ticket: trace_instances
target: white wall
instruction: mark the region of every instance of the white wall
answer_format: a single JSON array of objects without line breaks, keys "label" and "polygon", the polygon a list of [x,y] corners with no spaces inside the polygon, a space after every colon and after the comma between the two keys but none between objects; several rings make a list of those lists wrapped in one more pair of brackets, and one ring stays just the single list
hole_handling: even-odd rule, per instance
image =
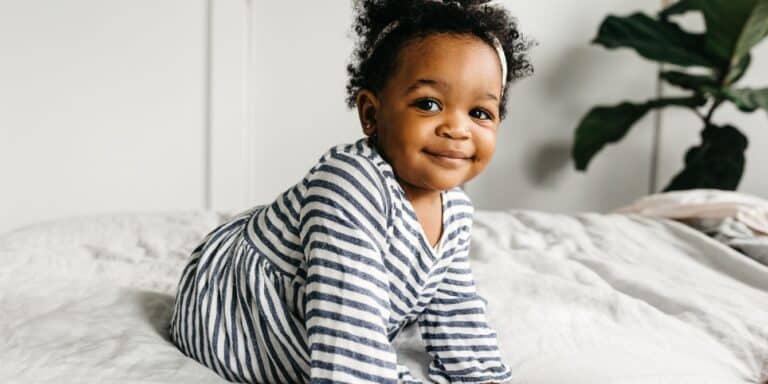
[{"label": "white wall", "polygon": [[0,4],[0,191],[0,231],[33,222],[64,216],[117,211],[184,209],[200,207],[203,196],[203,184],[204,72],[205,2],[201,0],[143,0],[121,1],[89,0],[2,0]]},{"label": "white wall", "polygon": [[[106,212],[209,208],[235,211],[268,201],[298,180],[328,147],[360,137],[356,113],[345,106],[346,65],[353,47],[350,1],[178,0],[69,0],[0,0],[0,232],[33,222],[67,216]],[[499,131],[497,154],[486,172],[466,186],[478,208],[527,208],[554,211],[606,211],[647,193],[650,184],[652,117],[646,117],[617,145],[608,147],[594,159],[587,174],[574,172],[569,156],[575,124],[592,105],[654,98],[656,66],[627,50],[609,51],[589,43],[607,13],[655,12],[658,1],[594,0],[589,2],[501,0],[520,19],[521,30],[541,43],[531,52],[536,74],[511,86],[509,114]],[[768,181],[761,177],[768,155],[760,151],[768,139],[765,114],[759,112],[748,116],[724,109],[716,118],[735,122],[752,138],[743,190],[768,196]],[[697,142],[700,128],[695,120],[665,112],[658,183],[661,187],[680,167],[683,150]],[[768,45],[760,46],[745,84],[764,85],[768,79]]]},{"label": "white wall", "polygon": [[326,149],[338,143],[353,141],[362,134],[355,112],[346,109],[345,102],[346,66],[353,47],[353,40],[347,35],[352,19],[350,1],[302,1],[300,8],[295,1],[256,1],[254,5],[253,34],[255,57],[255,80],[256,88],[253,100],[256,136],[254,144],[254,177],[250,203],[266,202],[299,180]]}]

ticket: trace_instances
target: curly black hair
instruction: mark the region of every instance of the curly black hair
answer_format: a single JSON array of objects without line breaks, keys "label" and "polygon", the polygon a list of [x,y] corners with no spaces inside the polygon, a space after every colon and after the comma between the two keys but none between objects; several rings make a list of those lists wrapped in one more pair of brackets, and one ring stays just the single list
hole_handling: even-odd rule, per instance
[{"label": "curly black hair", "polygon": [[[356,15],[352,27],[358,38],[357,44],[353,52],[351,62],[347,67],[349,78],[347,86],[347,104],[349,108],[355,108],[358,91],[364,88],[379,94],[389,78],[396,70],[398,51],[407,42],[436,33],[471,34],[478,37],[493,47],[493,35],[498,39],[503,48],[507,63],[507,76],[500,105],[500,119],[504,119],[506,112],[506,92],[511,81],[533,74],[533,68],[527,57],[528,49],[535,43],[522,36],[518,30],[517,21],[505,9],[488,4],[490,0],[457,0],[451,1],[429,0],[354,0],[353,7]],[[384,28],[396,19],[398,23],[396,28],[376,41]],[[376,49],[369,56],[369,52],[374,44]]]}]

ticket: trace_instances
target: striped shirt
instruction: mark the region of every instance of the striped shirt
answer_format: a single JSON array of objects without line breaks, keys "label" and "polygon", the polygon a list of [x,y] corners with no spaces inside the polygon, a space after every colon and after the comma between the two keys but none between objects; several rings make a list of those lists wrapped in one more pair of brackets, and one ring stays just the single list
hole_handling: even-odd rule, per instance
[{"label": "striped shirt", "polygon": [[352,144],[336,146],[327,151],[301,181],[278,196],[271,204],[246,210],[213,230],[195,249],[182,274],[170,326],[170,336],[181,351],[231,381],[257,383],[418,383],[403,365],[399,365],[391,341],[407,325],[415,321],[432,361],[428,368],[429,378],[440,383],[478,383],[501,382],[510,378],[511,372],[501,360],[495,332],[487,325],[484,300],[476,294],[468,258],[473,207],[461,188],[442,191],[443,231],[437,247],[430,246],[413,209],[390,166],[364,138]]}]

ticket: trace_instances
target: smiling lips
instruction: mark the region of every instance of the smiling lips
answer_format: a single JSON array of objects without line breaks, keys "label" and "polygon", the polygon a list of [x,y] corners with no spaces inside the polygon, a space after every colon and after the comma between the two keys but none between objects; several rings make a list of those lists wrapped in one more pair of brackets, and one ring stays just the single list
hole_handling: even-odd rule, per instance
[{"label": "smiling lips", "polygon": [[432,159],[436,161],[442,165],[451,167],[455,167],[460,165],[466,161],[471,159],[471,157],[459,151],[448,150],[444,151],[425,150],[424,152],[428,154]]}]

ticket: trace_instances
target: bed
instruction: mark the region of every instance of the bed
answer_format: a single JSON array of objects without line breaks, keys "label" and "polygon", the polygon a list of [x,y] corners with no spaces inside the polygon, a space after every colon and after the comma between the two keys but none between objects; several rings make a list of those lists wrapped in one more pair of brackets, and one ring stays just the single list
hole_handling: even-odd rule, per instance
[{"label": "bed", "polygon": [[[768,266],[680,222],[631,214],[584,214],[564,215],[522,210],[475,212],[471,260],[479,291],[487,299],[489,320],[498,331],[501,349],[516,375],[512,383],[765,383],[768,379]],[[5,383],[140,383],[224,383],[214,372],[181,354],[169,341],[166,329],[180,272],[194,244],[231,213],[192,211],[184,212],[129,213],[73,218],[28,226],[0,237],[0,382]],[[426,356],[414,328],[405,330],[394,343],[404,364],[423,377]]]}]

